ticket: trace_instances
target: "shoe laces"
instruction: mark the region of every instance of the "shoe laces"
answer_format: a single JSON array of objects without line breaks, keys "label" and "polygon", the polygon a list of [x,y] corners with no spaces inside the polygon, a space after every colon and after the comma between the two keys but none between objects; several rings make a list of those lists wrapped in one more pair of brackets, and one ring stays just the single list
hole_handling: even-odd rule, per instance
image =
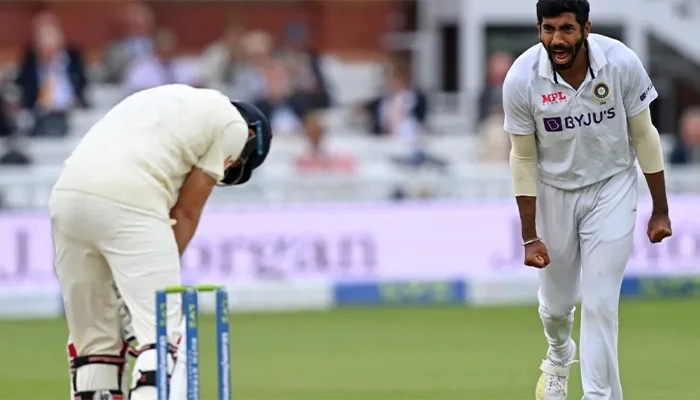
[{"label": "shoe laces", "polygon": [[[547,391],[556,392],[562,392],[566,390],[566,383],[568,379],[568,375],[566,376],[558,375],[554,374],[546,373],[547,378],[546,380],[545,387]],[[549,362],[559,368],[564,368],[569,369],[571,365],[577,362],[577,360],[571,360],[565,363],[555,363],[550,358]]]},{"label": "shoe laces", "polygon": [[557,376],[553,375],[547,375],[547,378],[545,386],[546,390],[552,392],[560,392],[565,390],[566,377]]}]

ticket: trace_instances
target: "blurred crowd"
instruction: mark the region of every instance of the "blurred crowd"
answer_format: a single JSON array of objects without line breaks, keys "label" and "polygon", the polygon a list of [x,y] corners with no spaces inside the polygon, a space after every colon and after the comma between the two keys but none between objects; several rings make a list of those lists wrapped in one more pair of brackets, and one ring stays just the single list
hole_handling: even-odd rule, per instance
[{"label": "blurred crowd", "polygon": [[[60,20],[49,12],[39,13],[31,24],[33,42],[27,44],[13,72],[2,74],[0,134],[7,139],[0,163],[20,165],[33,162],[15,144],[20,136],[61,138],[71,131],[70,115],[74,110],[92,108],[88,88],[97,81],[120,86],[124,95],[168,83],[182,83],[198,87],[215,88],[234,98],[254,103],[267,114],[277,135],[299,135],[305,137],[308,151],[297,159],[294,166],[301,171],[335,171],[351,173],[357,167],[353,155],[329,151],[324,145],[325,130],[324,113],[334,106],[328,81],[321,66],[321,58],[311,44],[307,25],[291,21],[278,44],[267,32],[248,29],[242,19],[232,18],[219,37],[198,55],[183,57],[174,32],[157,24],[152,11],[145,4],[135,3],[125,7],[122,22],[124,35],[104,49],[100,63],[99,74],[89,73],[83,52],[64,35]],[[413,151],[398,162],[408,166],[425,165],[444,166],[446,161],[433,154],[427,154],[420,145],[421,137],[431,132],[428,122],[430,106],[426,93],[413,85],[410,59],[397,55],[388,58],[384,87],[377,98],[354,107],[354,115],[372,135],[399,137],[416,143]],[[485,89],[479,94],[478,137],[482,141],[480,158],[483,163],[507,163],[510,148],[508,136],[503,132],[502,83],[513,61],[513,54],[497,52],[489,55]],[[675,164],[700,163],[700,109],[689,109],[683,116],[670,161]]]},{"label": "blurred crowd", "polygon": [[[218,39],[205,48],[198,57],[183,57],[178,47],[178,38],[173,31],[158,26],[153,13],[145,4],[134,3],[125,7],[123,18],[123,37],[107,46],[100,62],[99,75],[89,74],[84,54],[64,36],[60,20],[48,11],[37,15],[32,26],[33,40],[25,49],[14,72],[3,77],[5,90],[0,123],[0,135],[10,138],[6,147],[11,151],[2,158],[3,163],[30,163],[12,143],[13,135],[36,137],[63,137],[70,133],[70,113],[76,109],[92,107],[87,89],[95,80],[120,86],[125,96],[141,90],[169,83],[182,83],[197,87],[215,88],[234,98],[254,103],[267,114],[277,135],[294,134],[305,135],[309,151],[297,160],[296,167],[302,170],[324,170],[353,171],[355,163],[350,154],[329,154],[323,147],[324,128],[323,119],[324,111],[333,106],[327,81],[320,64],[320,57],[310,43],[307,27],[300,23],[289,22],[282,43],[278,43],[266,32],[247,29],[242,19],[232,18]],[[409,61],[393,56],[387,64],[386,87],[381,96],[355,108],[355,115],[365,121],[368,130],[377,135],[397,135],[413,139],[423,133],[427,116],[427,100],[423,92],[411,86],[411,73]]]}]

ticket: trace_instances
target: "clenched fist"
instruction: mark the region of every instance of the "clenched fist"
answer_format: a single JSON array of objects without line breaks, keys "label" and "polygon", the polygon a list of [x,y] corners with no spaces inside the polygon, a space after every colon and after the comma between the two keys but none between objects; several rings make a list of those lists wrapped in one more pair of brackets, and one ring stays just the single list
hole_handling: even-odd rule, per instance
[{"label": "clenched fist", "polygon": [[525,256],[524,265],[540,269],[545,268],[550,262],[548,251],[544,243],[540,240],[525,245]]},{"label": "clenched fist", "polygon": [[647,234],[649,239],[651,243],[660,243],[664,238],[672,236],[671,222],[669,216],[666,214],[652,214],[649,221]]}]

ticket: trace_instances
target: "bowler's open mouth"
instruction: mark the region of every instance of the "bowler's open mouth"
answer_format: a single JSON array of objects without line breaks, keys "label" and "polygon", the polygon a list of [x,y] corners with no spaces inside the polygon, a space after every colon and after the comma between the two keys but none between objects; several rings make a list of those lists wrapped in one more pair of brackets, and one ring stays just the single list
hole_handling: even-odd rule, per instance
[{"label": "bowler's open mouth", "polygon": [[568,63],[571,58],[572,54],[572,50],[553,50],[552,53],[552,57],[554,61],[558,64],[564,64]]}]

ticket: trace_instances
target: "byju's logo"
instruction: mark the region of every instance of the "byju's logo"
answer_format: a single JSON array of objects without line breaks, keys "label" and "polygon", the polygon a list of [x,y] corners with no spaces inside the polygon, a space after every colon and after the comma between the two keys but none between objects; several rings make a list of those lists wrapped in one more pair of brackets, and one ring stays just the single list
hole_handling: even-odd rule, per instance
[{"label": "byju's logo", "polygon": [[566,129],[574,129],[602,123],[605,120],[610,120],[616,117],[615,109],[613,107],[606,110],[597,112],[591,112],[575,116],[559,117],[553,117],[543,118],[543,124],[546,132],[561,132]]},{"label": "byju's logo", "polygon": [[550,132],[559,132],[563,131],[563,128],[562,121],[561,117],[554,117],[552,118],[545,118],[543,119],[545,130],[545,131]]}]

